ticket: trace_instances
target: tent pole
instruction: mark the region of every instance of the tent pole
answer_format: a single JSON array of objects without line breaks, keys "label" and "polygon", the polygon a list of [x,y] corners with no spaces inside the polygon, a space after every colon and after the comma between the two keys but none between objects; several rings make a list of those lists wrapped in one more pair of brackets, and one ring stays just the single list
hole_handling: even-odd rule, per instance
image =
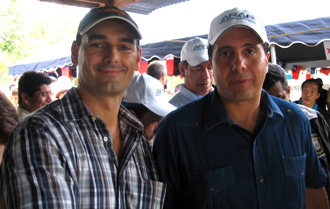
[{"label": "tent pole", "polygon": [[275,45],[273,44],[272,43],[270,47],[271,57],[271,63],[276,64],[277,64],[276,61],[276,54]]}]

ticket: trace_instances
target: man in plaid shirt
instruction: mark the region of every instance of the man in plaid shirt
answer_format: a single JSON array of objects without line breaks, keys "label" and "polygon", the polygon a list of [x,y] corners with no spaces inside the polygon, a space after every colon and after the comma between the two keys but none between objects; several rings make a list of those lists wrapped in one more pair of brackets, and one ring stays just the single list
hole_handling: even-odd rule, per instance
[{"label": "man in plaid shirt", "polygon": [[162,208],[165,191],[165,185],[158,181],[158,176],[148,144],[143,135],[143,125],[126,109],[121,104],[124,93],[132,78],[134,71],[138,69],[141,56],[141,49],[139,45],[141,35],[137,25],[125,12],[115,7],[107,6],[92,9],[82,20],[79,26],[76,39],[72,45],[72,63],[79,66],[79,87],[70,89],[63,98],[42,108],[22,121],[17,127],[5,152],[3,163],[1,167],[1,184],[3,203],[8,208],[84,208],[88,209],[97,208]]}]

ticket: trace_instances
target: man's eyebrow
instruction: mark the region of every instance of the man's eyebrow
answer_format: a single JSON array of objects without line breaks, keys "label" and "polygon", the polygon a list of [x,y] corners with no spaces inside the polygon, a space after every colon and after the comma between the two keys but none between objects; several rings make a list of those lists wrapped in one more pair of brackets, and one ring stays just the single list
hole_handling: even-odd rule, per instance
[{"label": "man's eyebrow", "polygon": [[129,44],[134,44],[134,39],[127,37],[123,37],[125,38],[120,38],[120,41],[122,42],[131,43]]},{"label": "man's eyebrow", "polygon": [[[108,38],[104,35],[96,34],[92,34],[88,36],[88,41],[91,42],[89,41],[100,40],[105,40]],[[118,41],[132,44],[134,44],[134,39],[132,38],[127,37],[123,37],[118,39],[120,40]]]},{"label": "man's eyebrow", "polygon": [[104,35],[96,34],[92,34],[88,36],[88,41],[101,40],[105,40],[106,38],[106,36]]}]

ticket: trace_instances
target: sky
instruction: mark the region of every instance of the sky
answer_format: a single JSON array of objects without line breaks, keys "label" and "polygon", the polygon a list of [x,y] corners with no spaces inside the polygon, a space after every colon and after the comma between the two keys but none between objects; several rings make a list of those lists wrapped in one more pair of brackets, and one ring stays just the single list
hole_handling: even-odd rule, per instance
[{"label": "sky", "polygon": [[[158,42],[166,40],[175,39],[191,36],[207,34],[212,19],[224,11],[236,7],[244,8],[253,12],[262,18],[265,25],[302,20],[311,19],[321,17],[330,16],[330,0],[315,0],[311,1],[291,0],[275,0],[277,1],[251,0],[192,0],[165,7],[158,9],[147,15],[129,13],[138,24],[143,36],[141,45],[149,43]],[[23,7],[30,7],[36,10],[36,16],[42,15],[45,17],[52,15],[62,15],[57,12],[56,8],[60,8],[58,4],[43,2],[36,0],[16,0],[21,3]],[[88,12],[88,8],[68,6],[68,10],[72,11],[68,18],[75,19],[78,25],[81,18]],[[1,0],[0,4],[10,0]]]}]

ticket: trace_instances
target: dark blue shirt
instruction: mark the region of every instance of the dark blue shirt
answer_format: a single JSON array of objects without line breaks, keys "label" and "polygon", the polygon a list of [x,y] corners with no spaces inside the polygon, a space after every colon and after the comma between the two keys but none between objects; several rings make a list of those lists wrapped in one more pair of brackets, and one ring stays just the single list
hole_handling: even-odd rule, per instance
[{"label": "dark blue shirt", "polygon": [[253,134],[244,129],[229,118],[221,104],[220,98],[216,90],[206,96],[178,109],[166,117],[160,125],[157,132],[153,150],[161,180],[167,183],[167,192],[164,208],[213,208],[217,209],[224,208],[266,209],[305,208],[305,187],[316,188],[324,186],[326,182],[326,176],[321,167],[311,139],[310,123],[304,113],[294,104],[275,98],[271,98],[266,92],[262,92],[261,105],[262,119],[260,125]]}]

